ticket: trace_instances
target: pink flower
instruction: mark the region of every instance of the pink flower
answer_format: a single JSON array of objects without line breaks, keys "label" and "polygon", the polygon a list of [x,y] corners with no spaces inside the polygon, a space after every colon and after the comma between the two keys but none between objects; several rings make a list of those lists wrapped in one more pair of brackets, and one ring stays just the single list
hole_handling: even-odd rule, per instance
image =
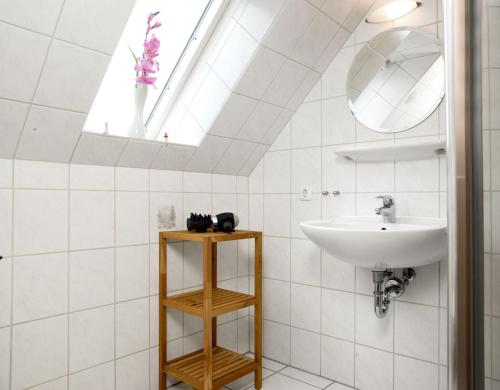
[{"label": "pink flower", "polygon": [[148,16],[148,17],[147,21],[149,25],[151,22],[154,18],[156,16],[159,14],[159,11],[158,11],[154,13],[150,13]]},{"label": "pink flower", "polygon": [[159,70],[159,63],[154,59],[159,56],[160,40],[153,34],[149,39],[149,34],[152,29],[159,28],[162,24],[157,20],[152,26],[151,23],[155,17],[160,13],[158,12],[148,14],[147,23],[147,28],[143,46],[145,47],[141,57],[136,57],[136,64],[134,68],[137,74],[136,82],[142,84],[154,85],[157,79],[158,78],[149,75],[154,74]]},{"label": "pink flower", "polygon": [[143,75],[138,76],[136,81],[140,84],[154,85],[157,79],[158,78],[154,77],[147,76],[143,74]]}]

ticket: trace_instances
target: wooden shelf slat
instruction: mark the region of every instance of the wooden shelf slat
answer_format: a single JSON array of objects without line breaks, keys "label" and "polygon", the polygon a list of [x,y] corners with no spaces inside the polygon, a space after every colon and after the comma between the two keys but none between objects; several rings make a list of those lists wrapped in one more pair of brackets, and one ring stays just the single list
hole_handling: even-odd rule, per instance
[{"label": "wooden shelf slat", "polygon": [[[213,388],[216,389],[256,370],[259,366],[254,360],[221,347],[212,348],[213,363],[212,374]],[[163,372],[176,378],[198,389],[203,388],[204,382],[204,354],[203,350],[199,350],[184,356],[168,361],[163,368]]]},{"label": "wooden shelf slat", "polygon": [[239,230],[229,233],[208,231],[206,232],[200,233],[184,230],[178,230],[176,231],[168,231],[160,232],[160,238],[173,240],[194,241],[203,242],[201,241],[207,240],[213,242],[231,241],[233,240],[250,239],[255,238],[261,235],[261,233],[257,231]]},{"label": "wooden shelf slat", "polygon": [[[257,302],[254,296],[220,288],[212,288],[212,311],[211,316],[216,317],[226,313],[242,309],[253,305]],[[163,305],[189,314],[202,317],[204,313],[203,302],[203,289],[180,294],[163,298]]]}]

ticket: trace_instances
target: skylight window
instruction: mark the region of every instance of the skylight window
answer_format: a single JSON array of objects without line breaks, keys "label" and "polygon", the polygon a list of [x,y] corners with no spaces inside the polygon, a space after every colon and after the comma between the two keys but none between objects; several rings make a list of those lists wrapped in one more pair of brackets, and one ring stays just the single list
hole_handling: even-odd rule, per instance
[{"label": "skylight window", "polygon": [[[156,76],[156,87],[149,86],[144,109],[144,121],[148,130],[145,138],[163,140],[162,122],[193,66],[203,47],[203,43],[220,15],[220,10],[223,0],[138,0],[131,14],[106,72],[84,126],[84,131],[108,135],[127,136],[132,125],[136,111],[135,94],[136,74],[134,70],[135,63],[131,51],[138,57],[143,51],[143,42],[149,13],[160,11],[155,19],[162,23],[161,27],[152,31],[160,41],[159,57],[160,69]],[[169,141],[196,145],[201,141],[190,135],[175,134],[176,129],[169,129]]]}]

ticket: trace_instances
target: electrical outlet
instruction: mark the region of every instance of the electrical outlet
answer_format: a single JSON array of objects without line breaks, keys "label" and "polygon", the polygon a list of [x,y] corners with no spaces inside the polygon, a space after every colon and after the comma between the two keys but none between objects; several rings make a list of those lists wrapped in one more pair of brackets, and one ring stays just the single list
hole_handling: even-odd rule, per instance
[{"label": "electrical outlet", "polygon": [[312,201],[312,187],[304,186],[302,188],[301,196],[300,200],[303,201]]}]

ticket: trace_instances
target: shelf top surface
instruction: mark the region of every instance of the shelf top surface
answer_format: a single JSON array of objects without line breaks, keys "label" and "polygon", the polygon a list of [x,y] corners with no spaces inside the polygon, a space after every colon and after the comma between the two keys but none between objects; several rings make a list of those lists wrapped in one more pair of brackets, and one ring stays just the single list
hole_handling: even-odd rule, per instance
[{"label": "shelf top surface", "polygon": [[206,241],[206,240],[214,242],[256,238],[261,237],[262,233],[258,231],[240,230],[236,230],[230,233],[218,232],[214,232],[210,230],[206,232],[200,233],[184,230],[177,230],[175,231],[166,231],[160,232],[160,238],[167,239],[171,239],[189,241]]}]

